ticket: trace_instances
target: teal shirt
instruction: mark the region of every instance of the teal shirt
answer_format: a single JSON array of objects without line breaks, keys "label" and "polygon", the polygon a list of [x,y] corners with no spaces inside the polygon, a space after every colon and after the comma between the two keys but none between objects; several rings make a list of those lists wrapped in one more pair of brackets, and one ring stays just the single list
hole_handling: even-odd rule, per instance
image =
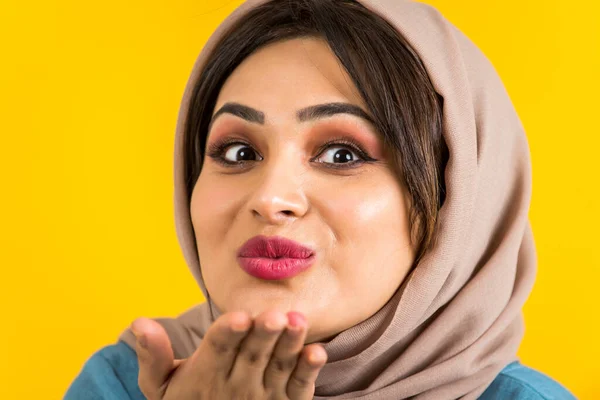
[{"label": "teal shirt", "polygon": [[[68,389],[63,400],[145,400],[145,396],[141,393],[137,382],[139,369],[135,350],[124,342],[120,341],[116,344],[106,346],[98,351],[89,358],[76,378]],[[572,400],[576,398],[557,382],[542,373],[527,367],[515,361],[503,369],[479,399],[484,400]]]}]

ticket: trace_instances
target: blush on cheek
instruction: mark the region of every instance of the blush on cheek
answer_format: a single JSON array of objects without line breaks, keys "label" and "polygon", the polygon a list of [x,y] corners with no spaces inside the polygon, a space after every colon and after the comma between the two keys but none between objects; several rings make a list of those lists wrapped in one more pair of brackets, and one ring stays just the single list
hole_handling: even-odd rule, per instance
[{"label": "blush on cheek", "polygon": [[211,184],[205,181],[198,183],[204,186],[195,190],[192,197],[190,211],[192,223],[197,236],[202,237],[204,242],[209,241],[221,241],[227,233],[235,217],[235,206],[231,204],[235,199],[240,197],[238,193],[232,194],[230,190],[219,188],[219,185]]},{"label": "blush on cheek", "polygon": [[[197,210],[203,213],[216,214],[220,215],[227,214],[232,209],[242,196],[239,187],[244,186],[235,183],[229,184],[223,184],[222,178],[216,177],[208,177],[204,180],[201,176],[193,193],[192,200],[192,207],[196,206]],[[202,206],[202,210],[198,209]]]}]

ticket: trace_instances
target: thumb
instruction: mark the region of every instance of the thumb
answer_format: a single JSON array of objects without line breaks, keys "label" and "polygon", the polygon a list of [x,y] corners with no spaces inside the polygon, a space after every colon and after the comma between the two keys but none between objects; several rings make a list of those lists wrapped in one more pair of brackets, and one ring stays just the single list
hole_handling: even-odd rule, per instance
[{"label": "thumb", "polygon": [[171,372],[176,366],[170,340],[164,328],[156,321],[146,318],[138,318],[131,325],[131,329],[137,337],[136,352],[138,357],[139,369],[138,385],[145,396],[151,399],[162,399],[167,386],[166,383]]}]

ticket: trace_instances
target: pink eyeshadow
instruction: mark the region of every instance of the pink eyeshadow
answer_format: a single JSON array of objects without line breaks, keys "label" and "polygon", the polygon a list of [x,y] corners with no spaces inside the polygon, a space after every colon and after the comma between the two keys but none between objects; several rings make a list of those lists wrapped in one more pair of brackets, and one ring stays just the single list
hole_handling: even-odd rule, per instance
[{"label": "pink eyeshadow", "polygon": [[377,134],[373,132],[367,132],[365,127],[358,127],[355,122],[351,122],[341,119],[320,122],[316,128],[314,129],[319,137],[335,135],[335,131],[341,134],[345,134],[354,138],[365,146],[365,150],[370,153],[371,156],[379,159],[383,157],[383,152],[382,145],[380,142],[381,139],[376,136]]}]

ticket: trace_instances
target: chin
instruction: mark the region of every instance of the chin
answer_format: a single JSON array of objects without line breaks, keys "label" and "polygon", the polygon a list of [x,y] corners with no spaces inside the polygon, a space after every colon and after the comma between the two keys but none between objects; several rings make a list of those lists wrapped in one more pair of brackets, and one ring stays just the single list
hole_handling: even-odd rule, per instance
[{"label": "chin", "polygon": [[244,311],[249,313],[253,318],[266,311],[273,310],[277,310],[281,312],[286,313],[293,310],[303,312],[303,309],[293,308],[293,298],[289,291],[276,290],[272,290],[265,288],[236,290],[237,295],[229,297],[225,300],[225,308],[219,307],[223,313],[234,311]]},{"label": "chin", "polygon": [[231,297],[227,299],[226,308],[219,307],[223,313],[234,311],[244,311],[250,314],[252,318],[255,318],[265,311],[273,310],[277,310],[285,314],[290,311],[298,311],[303,313],[309,322],[309,328],[307,336],[305,340],[306,344],[318,342],[327,342],[334,338],[339,333],[332,333],[331,326],[329,330],[317,329],[313,326],[315,316],[304,306],[294,302],[291,296],[284,296],[266,295],[263,288],[262,292],[258,295],[254,292],[247,293],[243,296]]}]

